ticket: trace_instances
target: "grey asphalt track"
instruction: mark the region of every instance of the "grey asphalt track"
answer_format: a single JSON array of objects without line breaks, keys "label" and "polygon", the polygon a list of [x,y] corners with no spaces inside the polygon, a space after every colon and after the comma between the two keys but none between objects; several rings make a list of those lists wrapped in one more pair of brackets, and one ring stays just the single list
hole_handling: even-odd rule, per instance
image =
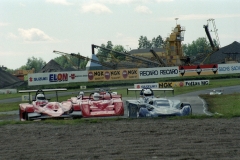
[{"label": "grey asphalt track", "polygon": [[[183,102],[188,102],[190,103],[192,107],[192,111],[194,115],[210,115],[212,114],[207,111],[207,107],[204,100],[199,97],[198,95],[203,94],[208,94],[212,89],[205,89],[207,90],[203,90],[189,93],[179,95],[172,97],[167,97],[170,99],[178,99]],[[213,88],[217,90],[219,89],[224,90],[223,94],[240,93],[240,85],[238,86],[225,87],[217,88]],[[20,102],[21,100],[21,98],[10,98],[12,99],[8,99],[0,100],[0,104],[3,103],[16,102]],[[77,95],[77,92],[72,92],[68,91],[66,92],[59,92],[58,95],[64,96],[66,95],[73,96]],[[18,111],[11,111],[9,112],[0,112],[0,114],[18,114]],[[56,96],[55,92],[51,94],[46,94],[48,98],[51,98]],[[135,97],[129,97],[125,98],[125,96],[123,99],[124,103],[127,99],[135,99]],[[126,105],[124,105],[125,107],[125,112],[124,117],[128,116],[127,115],[126,111],[127,111]]]}]

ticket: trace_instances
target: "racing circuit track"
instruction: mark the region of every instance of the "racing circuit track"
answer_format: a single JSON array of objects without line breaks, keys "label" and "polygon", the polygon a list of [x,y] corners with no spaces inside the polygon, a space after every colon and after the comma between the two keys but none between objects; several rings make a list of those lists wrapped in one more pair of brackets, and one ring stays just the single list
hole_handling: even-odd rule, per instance
[{"label": "racing circuit track", "polygon": [[[188,102],[191,104],[192,108],[192,114],[197,115],[209,115],[213,114],[207,111],[207,107],[204,100],[199,97],[198,95],[202,94],[206,94],[210,92],[211,89],[207,89],[205,90],[197,91],[189,93],[179,95],[172,97],[167,97],[170,99],[178,99],[183,102]],[[219,89],[224,90],[224,94],[239,93],[240,93],[240,86],[232,86],[230,87],[213,88],[215,89]],[[0,112],[0,114],[7,114],[12,116],[9,116],[8,120],[17,120],[19,119],[18,114],[18,110],[14,111],[4,112]],[[8,99],[0,100],[0,104],[3,103],[15,102],[19,102],[22,100],[19,98],[10,98],[12,99]],[[137,97],[123,97],[125,113],[124,112],[124,116],[119,117],[122,118],[127,118],[127,109],[125,103],[126,100],[130,99],[134,99]],[[61,92],[57,94],[63,96],[67,95],[72,96],[73,94],[76,95],[77,93],[67,91],[65,92]],[[49,98],[57,96],[53,93],[51,94],[46,94]],[[3,120],[1,117],[0,116],[0,120]]]},{"label": "racing circuit track", "polygon": [[[75,125],[63,124],[54,124],[37,122],[20,124],[10,124],[0,126],[0,133],[1,137],[0,142],[0,159],[31,159],[35,160],[52,159],[70,159],[74,160],[79,159],[101,159],[105,160],[109,159],[114,160],[151,160],[156,159],[183,160],[203,160],[207,159],[216,160],[225,160],[227,159],[236,160],[240,159],[240,128],[240,117],[230,119],[220,118],[189,119],[175,120],[161,119],[157,118],[131,119],[126,118],[108,121],[93,122],[86,120],[85,123],[79,123]],[[192,104],[193,114],[206,114],[204,111],[203,102],[198,98],[198,94],[210,93],[208,89],[202,91],[194,92],[174,97],[184,101],[188,101]],[[224,94],[234,93],[240,91],[240,86],[224,87]],[[12,119],[19,119],[16,113]]]}]

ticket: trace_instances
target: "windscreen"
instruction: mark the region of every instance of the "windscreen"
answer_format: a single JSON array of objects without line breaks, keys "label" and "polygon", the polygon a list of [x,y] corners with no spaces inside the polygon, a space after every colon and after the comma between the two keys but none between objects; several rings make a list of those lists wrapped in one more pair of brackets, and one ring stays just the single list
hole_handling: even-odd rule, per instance
[{"label": "windscreen", "polygon": [[167,100],[157,100],[154,102],[154,106],[157,107],[170,107],[169,101]]}]

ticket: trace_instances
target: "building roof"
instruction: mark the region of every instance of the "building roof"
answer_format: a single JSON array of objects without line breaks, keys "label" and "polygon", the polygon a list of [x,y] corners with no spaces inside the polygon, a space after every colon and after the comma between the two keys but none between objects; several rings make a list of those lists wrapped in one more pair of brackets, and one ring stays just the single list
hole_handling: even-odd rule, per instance
[{"label": "building roof", "polygon": [[0,68],[0,88],[5,88],[9,86],[18,86],[22,84],[24,82],[15,76],[5,71]]},{"label": "building roof", "polygon": [[64,71],[64,70],[57,62],[56,63],[53,59],[49,61],[39,72],[39,73],[50,72],[57,72]]},{"label": "building roof", "polygon": [[234,41],[234,42],[228,45],[221,48],[216,52],[213,53],[210,57],[210,63],[221,63],[225,61],[225,58],[229,57],[228,56],[228,54],[236,54],[235,57],[236,55],[236,59],[239,63],[240,57],[240,43],[236,41]]}]

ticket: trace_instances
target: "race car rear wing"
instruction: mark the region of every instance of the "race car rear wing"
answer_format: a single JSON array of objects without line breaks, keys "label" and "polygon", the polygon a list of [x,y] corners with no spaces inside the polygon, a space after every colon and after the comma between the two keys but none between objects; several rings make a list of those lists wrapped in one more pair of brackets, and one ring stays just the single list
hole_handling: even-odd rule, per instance
[{"label": "race car rear wing", "polygon": [[[49,92],[56,91],[56,97],[58,102],[58,91],[65,91],[68,89],[64,88],[60,88],[58,89],[46,89],[32,90],[20,90],[17,92],[22,93],[28,93],[29,95],[29,96],[30,97],[30,94],[32,92],[36,92],[36,93],[41,91],[44,92]],[[29,104],[30,102],[30,100],[31,99],[29,98]]]},{"label": "race car rear wing", "polygon": [[[174,94],[174,89],[172,88],[151,88],[152,91],[163,91],[166,96],[166,91],[172,91],[173,96]],[[136,93],[136,91],[142,91],[143,88],[127,88],[127,95],[129,91],[135,91],[135,95]]]}]

